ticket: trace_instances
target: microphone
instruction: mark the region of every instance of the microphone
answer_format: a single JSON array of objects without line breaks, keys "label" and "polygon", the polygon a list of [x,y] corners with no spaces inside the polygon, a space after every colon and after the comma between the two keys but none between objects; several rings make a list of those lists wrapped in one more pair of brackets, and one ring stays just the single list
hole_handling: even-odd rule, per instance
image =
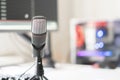
[{"label": "microphone", "polygon": [[47,30],[46,26],[47,22],[45,17],[43,16],[36,16],[32,18],[32,22],[31,23],[32,25],[31,30],[32,34],[32,38],[31,41],[32,39],[33,53],[34,57],[36,57],[36,64],[37,62],[36,69],[36,75],[31,78],[30,80],[44,80],[42,79],[49,80],[44,76],[44,72],[42,62],[42,57],[40,53],[43,53],[43,49],[45,45],[46,41],[46,36]]},{"label": "microphone", "polygon": [[39,53],[40,55],[40,53],[44,47],[46,42],[47,26],[47,22],[45,17],[43,16],[36,16],[32,18],[32,25],[31,30],[32,34],[32,38],[31,41],[32,39],[33,52],[34,56],[37,56]]}]

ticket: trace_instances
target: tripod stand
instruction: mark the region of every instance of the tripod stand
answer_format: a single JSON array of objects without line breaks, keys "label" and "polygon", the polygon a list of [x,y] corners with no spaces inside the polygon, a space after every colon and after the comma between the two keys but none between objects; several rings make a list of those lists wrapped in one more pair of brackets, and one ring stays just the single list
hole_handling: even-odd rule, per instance
[{"label": "tripod stand", "polygon": [[44,75],[44,73],[42,61],[42,56],[41,55],[43,47],[45,46],[42,46],[42,48],[38,49],[33,46],[34,50],[33,49],[36,59],[36,64],[37,62],[36,71],[36,75],[35,75],[29,80],[45,80],[43,79],[48,80]]}]

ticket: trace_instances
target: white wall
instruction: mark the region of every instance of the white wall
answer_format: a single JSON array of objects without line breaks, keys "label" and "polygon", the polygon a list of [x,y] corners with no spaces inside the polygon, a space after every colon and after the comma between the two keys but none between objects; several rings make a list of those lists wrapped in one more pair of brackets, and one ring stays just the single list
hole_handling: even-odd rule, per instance
[{"label": "white wall", "polygon": [[70,50],[70,46],[69,42],[70,44],[69,39],[69,22],[71,18],[73,10],[72,12],[73,8],[72,10],[73,6],[72,8],[72,1],[74,0],[58,0],[58,23],[59,23],[58,27],[58,31],[52,32],[51,37],[52,50],[53,54],[53,58],[57,61],[61,62],[65,62],[69,59],[66,58],[70,58],[67,56],[69,56]]},{"label": "white wall", "polygon": [[113,19],[120,18],[120,0],[74,0],[73,6],[74,6],[73,12],[74,10],[73,17],[79,18],[78,17],[80,18],[91,19]]}]

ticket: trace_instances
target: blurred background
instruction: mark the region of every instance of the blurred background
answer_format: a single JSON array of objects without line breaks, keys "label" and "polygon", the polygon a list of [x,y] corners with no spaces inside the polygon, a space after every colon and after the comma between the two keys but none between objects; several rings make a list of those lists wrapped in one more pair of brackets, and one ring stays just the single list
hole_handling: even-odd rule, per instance
[{"label": "blurred background", "polygon": [[47,19],[47,25],[48,33],[46,43],[47,43],[44,50],[44,54],[43,61],[45,62],[44,64],[50,67],[52,66],[53,67],[56,63],[80,65],[91,65],[95,67],[113,69],[119,68],[120,64],[120,4],[119,6],[120,1],[118,0],[0,0],[0,54],[0,67],[7,66],[15,65],[32,62],[34,61],[31,43],[31,18],[34,16],[38,15],[42,15],[46,17]]}]

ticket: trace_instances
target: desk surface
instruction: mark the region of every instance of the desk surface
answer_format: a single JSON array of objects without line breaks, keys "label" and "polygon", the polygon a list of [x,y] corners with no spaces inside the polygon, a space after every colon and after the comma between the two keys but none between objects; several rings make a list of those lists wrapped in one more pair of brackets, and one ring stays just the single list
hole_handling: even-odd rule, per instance
[{"label": "desk surface", "polygon": [[[67,64],[56,64],[56,68],[55,69],[51,68],[44,68],[45,72],[45,76],[50,80],[119,80],[120,76],[120,70],[119,68],[115,69],[107,69],[93,68],[92,66],[84,65]],[[31,62],[30,64],[26,64],[17,66],[5,67],[1,68],[0,73],[0,74],[4,74],[4,75],[8,74],[12,75],[12,76],[17,74],[17,75],[22,73],[32,65]],[[28,73],[33,74],[34,70],[35,72],[34,68],[36,67],[33,67],[29,72],[28,70],[27,75]]]}]

